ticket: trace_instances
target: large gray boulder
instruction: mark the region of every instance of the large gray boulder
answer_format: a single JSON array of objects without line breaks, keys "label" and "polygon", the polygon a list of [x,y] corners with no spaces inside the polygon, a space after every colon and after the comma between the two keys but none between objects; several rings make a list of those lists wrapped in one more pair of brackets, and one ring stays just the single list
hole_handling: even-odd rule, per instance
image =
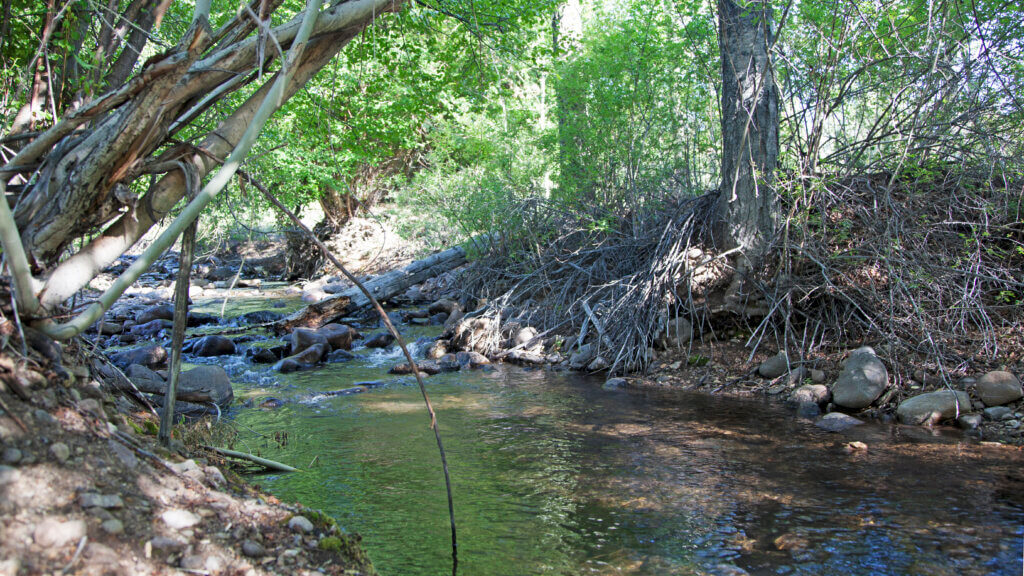
[{"label": "large gray boulder", "polygon": [[332,350],[351,350],[353,341],[357,336],[357,332],[349,326],[331,323],[319,328],[316,332],[325,337]]},{"label": "large gray boulder", "polygon": [[971,409],[970,397],[965,391],[939,390],[912,397],[900,403],[897,409],[897,415],[901,423],[915,425],[933,425],[945,420],[955,418],[958,412],[958,405],[961,413]]},{"label": "large gray boulder", "polygon": [[578,350],[578,351],[572,354],[569,361],[570,368],[577,370],[581,370],[592,362],[596,356],[596,352],[594,344],[583,344]]},{"label": "large gray boulder", "polygon": [[863,347],[852,352],[832,389],[833,401],[837,406],[853,409],[861,409],[870,406],[884,391],[888,385],[888,374],[885,366],[870,347]]},{"label": "large gray boulder", "polygon": [[229,407],[234,397],[230,380],[224,368],[218,365],[200,365],[179,375],[178,390],[182,392],[208,390],[214,403],[223,408]]},{"label": "large gray boulder", "polygon": [[235,343],[230,339],[226,337],[218,335],[208,335],[197,340],[193,346],[192,351],[196,356],[203,357],[210,357],[234,354],[236,351]]},{"label": "large gray boulder", "polygon": [[305,328],[295,328],[290,335],[290,355],[294,356],[302,352],[313,345],[321,344],[325,347],[330,347],[329,341],[325,335],[311,329]]},{"label": "large gray boulder", "polygon": [[129,365],[136,364],[151,368],[158,367],[166,362],[168,358],[168,353],[163,347],[157,344],[155,344],[133,349],[111,353],[109,357],[113,363],[122,369],[126,369]]},{"label": "large gray boulder", "polygon": [[979,397],[986,406],[1000,406],[1018,400],[1023,396],[1020,382],[1014,374],[1004,371],[992,371],[981,377],[976,384],[976,391]]}]

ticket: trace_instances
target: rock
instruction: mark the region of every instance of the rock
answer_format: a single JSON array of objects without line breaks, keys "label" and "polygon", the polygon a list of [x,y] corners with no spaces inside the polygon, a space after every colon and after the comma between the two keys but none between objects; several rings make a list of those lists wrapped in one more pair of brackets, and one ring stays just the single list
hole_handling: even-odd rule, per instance
[{"label": "rock", "polygon": [[326,359],[327,362],[332,363],[347,362],[356,358],[356,355],[344,349],[338,349],[329,353]]},{"label": "rock", "polygon": [[13,483],[19,480],[20,476],[19,470],[10,466],[4,465],[0,465],[0,486],[2,486]]},{"label": "rock", "polygon": [[454,333],[459,322],[463,319],[465,315],[461,308],[462,307],[456,307],[453,312],[450,313],[444,323],[444,328],[443,333],[448,334]]},{"label": "rock", "polygon": [[843,450],[848,454],[858,452],[864,452],[868,450],[868,447],[866,443],[859,441],[854,441],[848,443],[844,445]]},{"label": "rock", "polygon": [[172,509],[164,512],[160,515],[161,520],[170,528],[174,530],[180,530],[189,528],[201,522],[201,518],[197,515],[184,509]]},{"label": "rock", "polygon": [[482,354],[474,351],[461,351],[456,354],[456,359],[460,366],[466,367],[467,366],[474,369],[486,365],[490,364],[490,360]]},{"label": "rock", "polygon": [[901,402],[897,409],[897,415],[901,423],[915,425],[931,425],[936,424],[943,420],[952,418],[957,415],[958,407],[961,412],[970,409],[970,399],[966,392],[945,390],[939,390],[912,397]]},{"label": "rock", "polygon": [[839,412],[833,412],[827,414],[815,423],[816,426],[829,432],[840,432],[865,423],[858,419]]},{"label": "rock", "polygon": [[797,406],[797,416],[801,418],[813,419],[817,417],[821,414],[821,408],[817,403],[801,402]]},{"label": "rock", "polygon": [[981,414],[962,414],[957,419],[957,425],[961,428],[967,430],[973,430],[978,428],[982,424],[983,418]]},{"label": "rock", "polygon": [[106,533],[112,535],[120,534],[124,532],[124,528],[123,523],[119,520],[115,518],[104,521],[101,525],[102,530]]},{"label": "rock", "polygon": [[23,455],[21,451],[17,448],[13,447],[9,447],[4,449],[2,455],[2,459],[3,463],[9,465],[16,464],[21,461]]},{"label": "rock", "polygon": [[852,351],[832,390],[833,401],[836,405],[853,409],[860,409],[871,405],[882,393],[888,385],[888,374],[885,366],[877,357],[872,349],[868,346]]},{"label": "rock", "polygon": [[343,292],[349,288],[350,284],[346,282],[339,281],[337,282],[331,282],[323,285],[322,290],[326,293],[331,295],[336,294]]},{"label": "rock", "polygon": [[231,339],[218,335],[209,335],[203,337],[196,341],[192,349],[192,353],[200,357],[210,357],[234,354],[236,350],[235,344]]},{"label": "rock", "polygon": [[195,327],[212,324],[216,324],[220,321],[218,316],[209,313],[189,312],[187,316],[187,327]]},{"label": "rock", "polygon": [[432,315],[427,319],[427,324],[435,326],[444,325],[449,317],[449,315],[444,312]]},{"label": "rock", "polygon": [[230,266],[222,265],[214,268],[206,275],[206,279],[216,282],[231,279],[235,276],[235,271]]},{"label": "rock", "polygon": [[447,299],[442,299],[431,304],[428,308],[428,314],[433,315],[443,313],[451,315],[453,310],[459,306],[454,302]]},{"label": "rock", "polygon": [[83,493],[79,495],[78,502],[83,509],[96,507],[106,509],[112,509],[123,508],[124,504],[120,496],[116,494]]},{"label": "rock", "polygon": [[289,339],[290,343],[290,349],[289,356],[293,357],[312,346],[319,344],[325,348],[325,352],[330,349],[330,345],[326,336],[314,330],[306,328],[295,328],[290,335]]},{"label": "rock", "polygon": [[1000,406],[1018,400],[1023,396],[1020,381],[1012,373],[1004,371],[993,371],[987,373],[978,379],[975,390],[980,399],[988,406]]},{"label": "rock", "polygon": [[587,371],[592,372],[596,372],[606,370],[610,367],[610,363],[602,356],[596,356],[587,366]]},{"label": "rock", "polygon": [[154,371],[144,366],[137,364],[131,364],[125,372],[126,376],[141,390],[146,391],[163,390],[166,386],[166,381],[158,374]]},{"label": "rock", "polygon": [[798,404],[809,403],[821,406],[827,405],[831,398],[831,393],[826,386],[818,384],[812,384],[799,387],[790,395],[789,400],[792,404]]},{"label": "rock", "polygon": [[1010,408],[1003,406],[995,406],[984,409],[983,413],[984,417],[990,420],[997,421],[1012,417],[1013,412]]},{"label": "rock", "polygon": [[33,534],[35,543],[44,548],[59,548],[74,543],[78,543],[86,533],[86,523],[81,520],[74,520],[62,521],[52,518],[46,518],[35,527]]},{"label": "rock", "polygon": [[185,392],[197,392],[203,390],[209,391],[212,401],[223,409],[231,405],[234,398],[233,389],[229,378],[224,368],[218,365],[200,365],[190,370],[182,372],[179,377],[178,390]]},{"label": "rock", "polygon": [[512,350],[505,359],[510,361],[525,364],[541,365],[547,362],[546,358],[542,353],[523,350]]},{"label": "rock", "polygon": [[284,374],[295,372],[309,367],[291,358],[285,358],[275,364],[272,369],[281,373]]},{"label": "rock", "polygon": [[139,339],[153,339],[165,331],[170,332],[173,328],[173,323],[169,320],[158,319],[144,324],[133,326],[129,331],[129,333]]},{"label": "rock", "polygon": [[174,308],[172,304],[167,303],[160,304],[146,308],[140,311],[134,318],[136,325],[144,325],[155,320],[162,320],[173,321],[173,317]]},{"label": "rock", "polygon": [[219,487],[225,485],[227,481],[222,472],[215,466],[206,466],[203,470],[208,483],[214,487]]},{"label": "rock", "polygon": [[112,353],[109,357],[113,363],[123,370],[134,364],[150,368],[156,368],[166,363],[168,356],[166,349],[159,345],[155,344],[129,350]]},{"label": "rock", "polygon": [[[438,363],[431,361],[422,361],[417,363],[417,367],[421,374],[431,375],[435,375],[443,371],[442,370]],[[412,367],[407,363],[402,363],[392,367],[389,371],[389,373],[397,375],[407,375],[413,373]]]},{"label": "rock", "polygon": [[52,456],[59,462],[64,463],[70,456],[70,450],[67,445],[61,442],[56,442],[50,446],[49,451]]},{"label": "rock", "polygon": [[448,354],[446,343],[440,340],[437,340],[429,347],[426,353],[426,358],[437,360]]},{"label": "rock", "polygon": [[1009,428],[1014,429],[1018,429],[1021,425],[1021,421],[1017,419],[1007,419],[1004,425]]},{"label": "rock", "polygon": [[459,371],[463,366],[459,363],[455,354],[446,354],[437,359],[437,364],[442,372],[452,372]]},{"label": "rock", "polygon": [[574,353],[570,356],[569,363],[570,368],[574,370],[580,370],[592,362],[596,355],[595,345],[591,344],[585,344],[579,348],[577,352]]},{"label": "rock", "polygon": [[693,336],[693,328],[692,323],[687,319],[680,316],[669,322],[665,330],[660,337],[660,342],[664,348],[675,348],[680,347],[690,342]]},{"label": "rock", "polygon": [[608,378],[602,386],[602,389],[607,390],[618,390],[626,387],[629,384],[625,378],[617,377],[615,378]]},{"label": "rock", "polygon": [[758,374],[765,378],[773,379],[783,375],[788,371],[789,367],[788,357],[785,352],[781,352],[776,355],[762,362],[758,368]]},{"label": "rock", "polygon": [[810,377],[813,383],[821,383],[825,381],[826,375],[824,371],[817,369],[809,369]]},{"label": "rock", "polygon": [[325,337],[332,350],[351,350],[353,341],[358,335],[356,331],[349,326],[332,323],[322,326],[316,332]]},{"label": "rock", "polygon": [[527,346],[527,344],[537,338],[539,333],[533,326],[528,326],[518,330],[513,339],[513,346],[522,346],[521,350],[532,351],[543,347],[543,343],[539,341],[535,342],[533,345]]},{"label": "rock", "polygon": [[395,341],[395,337],[390,332],[382,332],[370,338],[365,342],[365,346],[369,348],[385,348],[391,345]]},{"label": "rock", "polygon": [[264,310],[245,313],[238,317],[238,320],[246,324],[264,324],[278,321],[285,317],[285,315],[279,312]]},{"label": "rock", "polygon": [[187,543],[178,539],[164,536],[156,536],[148,542],[152,549],[167,553],[178,552],[183,550],[187,547]]},{"label": "rock", "polygon": [[242,544],[242,551],[245,556],[256,558],[263,557],[266,553],[264,547],[260,544],[250,539],[245,539]]},{"label": "rock", "polygon": [[288,528],[296,532],[307,534],[314,530],[314,526],[311,521],[303,516],[293,516],[288,523]]},{"label": "rock", "polygon": [[278,361],[278,357],[272,350],[265,348],[250,348],[247,352],[247,356],[249,356],[254,363],[268,364],[273,363]]}]

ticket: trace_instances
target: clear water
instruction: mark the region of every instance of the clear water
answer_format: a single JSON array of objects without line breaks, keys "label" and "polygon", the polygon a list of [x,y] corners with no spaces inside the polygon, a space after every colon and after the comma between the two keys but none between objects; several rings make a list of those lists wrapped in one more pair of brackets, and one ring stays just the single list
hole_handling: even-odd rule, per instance
[{"label": "clear water", "polygon": [[[868,424],[841,435],[824,433],[777,404],[662,389],[603,391],[599,381],[572,374],[500,366],[493,370],[437,375],[427,380],[448,451],[459,536],[459,573],[469,576],[613,574],[734,574],[824,575],[829,574],[960,575],[1021,574],[1024,551],[1024,456],[1017,450],[969,443],[955,433]],[[398,353],[362,350],[361,360],[283,376],[235,360],[229,362],[239,396],[276,397],[284,402],[276,409],[242,408],[234,416],[250,450],[304,469],[300,473],[259,476],[254,480],[277,496],[327,511],[349,530],[359,532],[380,574],[409,576],[451,573],[447,504],[437,451],[419,391],[411,378],[386,375]],[[333,397],[322,394],[369,380],[385,384],[360,394]],[[854,439],[868,443],[868,452],[846,454],[841,447]],[[410,329],[412,340],[431,329]],[[286,442],[270,439],[286,432]]]}]

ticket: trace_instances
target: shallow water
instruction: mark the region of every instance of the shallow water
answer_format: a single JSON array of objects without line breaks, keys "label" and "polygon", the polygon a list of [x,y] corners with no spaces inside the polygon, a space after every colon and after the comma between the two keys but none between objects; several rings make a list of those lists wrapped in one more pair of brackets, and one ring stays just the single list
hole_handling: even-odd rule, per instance
[{"label": "shallow water", "polygon": [[[459,573],[469,576],[613,574],[749,574],[810,575],[842,574],[959,575],[1021,574],[1024,546],[1024,454],[1011,448],[983,446],[961,438],[958,432],[868,424],[842,434],[824,433],[777,404],[664,389],[604,391],[599,381],[575,374],[497,366],[490,370],[437,375],[426,379],[448,451],[459,537]],[[409,576],[451,573],[447,502],[436,447],[418,388],[412,378],[386,375],[388,367],[402,361],[398,350],[373,351],[362,348],[356,361],[283,376],[235,357],[220,359],[232,375],[239,398],[281,400],[278,409],[242,408],[233,414],[243,439],[235,446],[299,467],[303,472],[259,476],[254,479],[272,494],[329,512],[349,531],[359,532],[380,574]],[[368,382],[376,384],[364,393],[342,396],[324,394]],[[842,445],[855,439],[867,443],[869,451],[846,454]],[[406,328],[409,340],[436,334],[437,328]],[[245,312],[268,306],[241,300]]]}]

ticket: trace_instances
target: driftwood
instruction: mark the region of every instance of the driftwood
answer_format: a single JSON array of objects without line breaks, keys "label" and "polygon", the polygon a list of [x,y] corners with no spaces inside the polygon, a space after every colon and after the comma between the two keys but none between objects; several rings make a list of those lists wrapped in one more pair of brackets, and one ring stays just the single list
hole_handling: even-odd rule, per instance
[{"label": "driftwood", "polygon": [[298,470],[295,468],[278,462],[263,458],[250,454],[226,449],[209,446],[203,446],[203,448],[214,452],[223,456],[250,461],[261,466],[268,469],[286,472],[293,472]]},{"label": "driftwood", "polygon": [[[367,289],[378,300],[385,300],[395,297],[414,285],[464,264],[466,260],[466,251],[461,247],[455,247],[412,263],[402,269],[383,274],[364,283]],[[355,313],[371,306],[371,302],[357,286],[317,303],[309,305],[275,325],[276,330],[280,333],[287,333],[298,327],[319,327]]]}]

